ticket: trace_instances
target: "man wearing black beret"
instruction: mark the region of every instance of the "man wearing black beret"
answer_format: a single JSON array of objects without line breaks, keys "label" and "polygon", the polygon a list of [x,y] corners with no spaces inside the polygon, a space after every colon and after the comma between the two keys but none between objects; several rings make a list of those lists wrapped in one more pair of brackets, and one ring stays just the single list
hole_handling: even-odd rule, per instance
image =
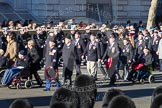
[{"label": "man wearing black beret", "polygon": [[63,59],[63,86],[68,78],[70,81],[70,86],[72,82],[72,81],[71,77],[73,73],[74,62],[75,58],[73,57],[75,57],[74,50],[74,45],[71,40],[71,34],[67,34],[65,38],[65,43],[63,47],[63,55],[62,53]]}]

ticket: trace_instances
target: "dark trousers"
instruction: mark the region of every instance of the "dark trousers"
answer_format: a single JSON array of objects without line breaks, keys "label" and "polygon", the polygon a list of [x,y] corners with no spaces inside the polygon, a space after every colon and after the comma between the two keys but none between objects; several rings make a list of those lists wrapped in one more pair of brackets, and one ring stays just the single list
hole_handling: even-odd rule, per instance
[{"label": "dark trousers", "polygon": [[123,72],[122,79],[127,80],[129,69],[129,68],[128,64],[123,64]]},{"label": "dark trousers", "polygon": [[65,84],[67,79],[69,79],[70,83],[71,86],[72,82],[72,77],[71,79],[72,75],[73,72],[66,67],[63,67],[63,75],[62,73],[63,81],[63,86]]},{"label": "dark trousers", "polygon": [[80,75],[81,73],[80,67],[81,63],[78,63],[74,62],[74,64],[76,72],[76,76]]},{"label": "dark trousers", "polygon": [[110,78],[110,85],[114,85],[116,81],[115,71],[114,73]]},{"label": "dark trousers", "polygon": [[32,75],[34,75],[35,78],[38,85],[42,86],[43,82],[40,77],[37,71],[31,71],[30,78],[31,79],[32,79]]},{"label": "dark trousers", "polygon": [[160,71],[162,71],[162,59],[159,60],[160,66]]},{"label": "dark trousers", "polygon": [[159,65],[159,61],[158,56],[157,54],[153,54],[153,60],[152,67],[154,71]]},{"label": "dark trousers", "polygon": [[101,72],[105,77],[108,76],[104,68],[101,63],[102,62],[98,62],[98,68],[99,68]]},{"label": "dark trousers", "polygon": [[[114,70],[114,72],[112,71],[110,76],[110,72],[109,74],[110,82],[109,84],[110,86],[115,85],[116,79],[116,74],[117,70]],[[108,70],[107,71],[108,73]]]}]

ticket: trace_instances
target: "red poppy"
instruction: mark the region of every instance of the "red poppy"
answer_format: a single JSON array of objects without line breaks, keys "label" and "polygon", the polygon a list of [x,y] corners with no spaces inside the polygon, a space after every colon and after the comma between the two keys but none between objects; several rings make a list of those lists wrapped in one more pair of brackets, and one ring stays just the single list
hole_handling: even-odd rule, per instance
[{"label": "red poppy", "polygon": [[137,70],[138,70],[144,66],[144,64],[142,63],[137,65],[132,69]]},{"label": "red poppy", "polygon": [[107,69],[109,69],[112,65],[112,58],[107,58],[109,59],[105,62],[107,63],[105,64]]}]

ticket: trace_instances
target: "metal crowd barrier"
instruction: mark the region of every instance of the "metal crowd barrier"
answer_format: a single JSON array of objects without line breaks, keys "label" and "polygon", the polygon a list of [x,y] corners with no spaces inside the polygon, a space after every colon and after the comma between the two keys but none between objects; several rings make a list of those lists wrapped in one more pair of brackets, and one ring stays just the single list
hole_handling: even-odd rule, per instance
[{"label": "metal crowd barrier", "polygon": [[[0,30],[0,33],[5,33],[12,32],[12,31],[16,33],[16,34],[20,34],[20,30]],[[28,32],[31,36],[32,35],[36,33],[36,30],[28,30]],[[63,32],[66,34],[70,32],[70,29],[63,29]],[[96,33],[100,30],[96,29],[91,29],[92,34],[93,33]],[[81,29],[77,29],[82,33],[84,33],[85,30]],[[52,31],[52,29],[46,29],[48,30],[44,30],[46,31],[49,32],[47,31]]]}]

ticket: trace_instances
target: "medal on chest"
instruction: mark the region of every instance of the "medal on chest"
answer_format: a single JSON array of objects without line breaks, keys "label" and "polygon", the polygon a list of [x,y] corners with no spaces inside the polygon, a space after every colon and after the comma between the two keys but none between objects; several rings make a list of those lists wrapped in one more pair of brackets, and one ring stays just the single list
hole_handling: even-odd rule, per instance
[{"label": "medal on chest", "polygon": [[112,53],[115,53],[115,47],[112,47]]},{"label": "medal on chest", "polygon": [[96,48],[95,44],[94,46],[93,44],[93,50],[97,49]]},{"label": "medal on chest", "polygon": [[81,47],[79,43],[78,42],[77,48],[79,48],[80,50]]}]

